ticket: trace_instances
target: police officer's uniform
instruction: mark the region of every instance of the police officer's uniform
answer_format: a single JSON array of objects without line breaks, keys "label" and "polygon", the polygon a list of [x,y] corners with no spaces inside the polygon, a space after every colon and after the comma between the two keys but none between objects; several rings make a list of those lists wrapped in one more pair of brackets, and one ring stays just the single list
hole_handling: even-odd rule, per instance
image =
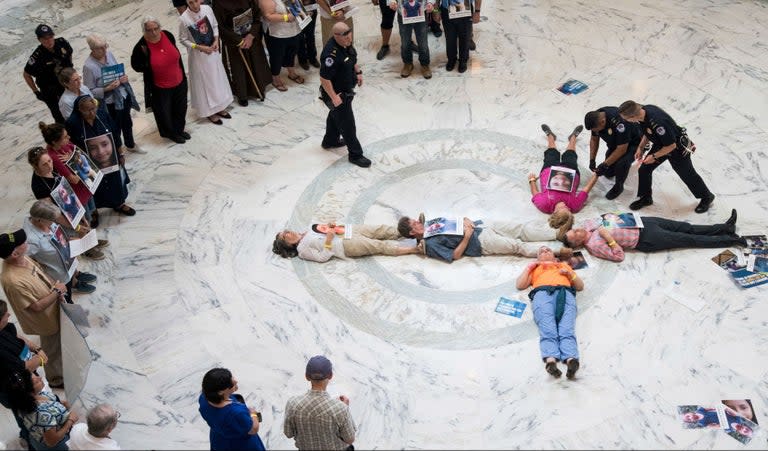
[{"label": "police officer's uniform", "polygon": [[592,136],[597,136],[605,142],[607,146],[607,150],[605,156],[605,160],[613,153],[618,146],[626,144],[628,145],[626,153],[605,170],[599,174],[608,177],[615,177],[615,185],[621,187],[625,181],[632,163],[634,160],[634,155],[642,137],[642,132],[638,125],[624,121],[619,114],[617,107],[605,106],[595,111],[605,113],[606,122],[603,129],[596,133],[592,131]]},{"label": "police officer's uniform", "polygon": [[320,91],[321,98],[330,110],[327,117],[326,126],[326,132],[322,142],[323,148],[341,147],[340,135],[347,146],[350,161],[362,159],[363,151],[356,135],[356,125],[351,103],[354,96],[354,88],[357,83],[357,75],[354,70],[357,60],[357,52],[351,44],[348,48],[341,47],[332,36],[321,52],[321,61],[320,76],[330,81],[334,90],[342,98],[342,104],[334,108],[330,97],[321,86]]},{"label": "police officer's uniform", "polygon": [[645,135],[653,145],[651,153],[671,144],[676,144],[676,148],[670,153],[649,164],[642,164],[638,172],[639,179],[638,196],[651,198],[652,193],[652,172],[668,159],[672,167],[696,198],[701,199],[709,199],[714,197],[700,176],[692,165],[690,153],[686,152],[680,141],[683,131],[669,115],[659,107],[652,105],[644,105],[645,117],[640,124]]},{"label": "police officer's uniform", "polygon": [[60,37],[55,39],[53,49],[51,52],[41,45],[39,45],[30,57],[23,71],[35,78],[35,83],[40,91],[40,99],[44,101],[50,110],[56,122],[60,123],[64,123],[65,119],[59,110],[58,101],[65,88],[58,82],[58,75],[61,70],[68,67],[73,67],[72,56],[72,48],[68,41]]}]

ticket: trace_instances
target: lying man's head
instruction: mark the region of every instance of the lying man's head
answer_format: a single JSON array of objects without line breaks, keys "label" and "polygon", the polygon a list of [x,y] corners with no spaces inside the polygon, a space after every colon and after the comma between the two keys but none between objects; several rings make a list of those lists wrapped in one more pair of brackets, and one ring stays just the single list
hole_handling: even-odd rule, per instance
[{"label": "lying man's head", "polygon": [[416,219],[412,219],[406,216],[400,218],[398,222],[398,231],[400,235],[406,238],[422,238],[424,231],[424,226],[421,222]]}]

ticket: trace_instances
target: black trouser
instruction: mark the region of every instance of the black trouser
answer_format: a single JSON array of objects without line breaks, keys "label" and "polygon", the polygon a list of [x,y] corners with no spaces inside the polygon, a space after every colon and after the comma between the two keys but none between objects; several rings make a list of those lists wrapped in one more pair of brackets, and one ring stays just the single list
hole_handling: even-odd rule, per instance
[{"label": "black trouser", "polygon": [[301,63],[306,63],[311,60],[315,60],[317,57],[317,52],[315,40],[315,31],[317,15],[317,11],[312,11],[311,15],[312,19],[310,23],[306,26],[298,36],[297,51],[298,61]]},{"label": "black trouser", "polygon": [[157,125],[160,136],[169,138],[181,136],[184,131],[185,125],[185,119],[187,111],[187,82],[184,78],[179,85],[173,88],[163,88],[153,87],[152,105],[154,117]]},{"label": "black trouser", "polygon": [[692,164],[691,155],[685,155],[682,150],[678,147],[660,161],[649,164],[642,164],[638,172],[639,181],[638,190],[638,196],[648,196],[652,195],[652,174],[654,170],[668,159],[674,170],[696,198],[701,199],[710,196],[711,193],[701,177],[696,171]]},{"label": "black trouser", "polygon": [[635,249],[645,252],[650,252],[669,249],[682,248],[716,248],[733,246],[739,243],[739,238],[728,232],[734,228],[726,224],[702,225],[693,225],[686,222],[677,221],[656,217],[642,217],[643,226],[640,230],[639,239]]},{"label": "black trouser", "polygon": [[60,91],[54,90],[50,90],[40,91],[44,102],[47,106],[52,114],[53,118],[56,123],[63,124],[66,122],[66,118],[64,118],[59,108],[58,102],[60,97],[63,92],[63,87]]},{"label": "black trouser", "polygon": [[574,169],[578,174],[579,172],[577,162],[578,157],[576,152],[573,150],[567,150],[561,155],[557,149],[553,148],[549,148],[545,150],[544,157],[544,162],[542,168],[542,170],[552,166],[558,165]]},{"label": "black trouser", "polygon": [[393,29],[394,25],[394,20],[396,11],[391,9],[388,4],[389,2],[386,0],[379,0],[379,4],[382,17],[381,19],[380,26],[381,29],[389,30]]},{"label": "black trouser", "polygon": [[107,104],[107,109],[115,127],[115,135],[119,137],[122,132],[123,141],[126,146],[130,148],[135,147],[135,143],[132,128],[133,124],[131,116],[131,111],[129,99],[125,98],[123,105],[123,109],[117,110],[114,103]]},{"label": "black trouser", "polygon": [[447,9],[441,7],[440,11],[444,29],[444,34],[446,41],[446,51],[448,63],[455,63],[457,60],[461,63],[466,63],[469,58],[469,42],[472,30],[472,17],[466,17],[454,19],[450,19],[448,15],[449,13]]},{"label": "black trouser", "polygon": [[269,61],[271,73],[274,77],[279,75],[283,67],[293,67],[298,40],[298,36],[287,38],[281,38],[268,35],[266,37],[266,45],[269,52]]},{"label": "black trouser", "polygon": [[352,101],[354,97],[354,93],[339,93],[342,99],[342,103],[337,107],[330,109],[326,121],[326,132],[322,142],[323,145],[332,145],[338,142],[340,136],[344,138],[350,158],[354,159],[363,155],[363,151],[360,143],[356,135],[356,125],[352,107]]},{"label": "black trouser", "polygon": [[[629,144],[624,155],[607,168],[605,172],[602,175],[606,177],[615,177],[615,185],[622,186],[626,179],[631,166],[634,160],[634,155],[637,149],[639,142],[629,143]],[[616,149],[612,149],[606,152],[606,160]]]}]

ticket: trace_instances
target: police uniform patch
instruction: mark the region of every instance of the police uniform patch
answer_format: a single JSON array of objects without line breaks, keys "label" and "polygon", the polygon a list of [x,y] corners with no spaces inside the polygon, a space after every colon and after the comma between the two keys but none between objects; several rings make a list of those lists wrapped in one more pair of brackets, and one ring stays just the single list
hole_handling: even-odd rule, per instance
[{"label": "police uniform patch", "polygon": [[663,136],[665,134],[665,130],[664,127],[660,126],[656,128],[656,132],[659,136]]},{"label": "police uniform patch", "polygon": [[35,64],[35,60],[33,56],[31,56],[28,61],[28,63],[31,67],[32,66]]},{"label": "police uniform patch", "polygon": [[652,135],[652,130],[649,128],[647,128],[646,131],[646,133],[650,135],[651,133]]},{"label": "police uniform patch", "polygon": [[622,133],[625,131],[625,126],[623,123],[619,123],[616,128],[617,132]]},{"label": "police uniform patch", "polygon": [[608,128],[607,133],[608,135],[612,135],[612,129],[610,128]]},{"label": "police uniform patch", "polygon": [[334,59],[330,57],[328,57],[325,59],[325,63],[327,67],[331,67],[334,63]]}]

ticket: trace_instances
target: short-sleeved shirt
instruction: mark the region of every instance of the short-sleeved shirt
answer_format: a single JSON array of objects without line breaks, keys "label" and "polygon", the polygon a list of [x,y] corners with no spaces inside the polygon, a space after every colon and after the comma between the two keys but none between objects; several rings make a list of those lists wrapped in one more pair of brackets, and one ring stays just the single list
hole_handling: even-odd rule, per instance
[{"label": "short-sleeved shirt", "polygon": [[357,76],[354,69],[357,61],[357,53],[353,46],[345,48],[338,44],[333,36],[326,44],[321,53],[321,61],[320,76],[325,79],[331,81],[335,92],[352,92],[357,82]]},{"label": "short-sleeved shirt", "polygon": [[28,308],[33,303],[51,293],[54,281],[49,278],[38,264],[28,257],[25,257],[30,266],[22,267],[10,264],[4,260],[0,278],[5,294],[25,334],[46,336],[56,334],[59,330],[59,302],[54,302],[41,312],[35,312]]},{"label": "short-sleeved shirt", "polygon": [[[425,252],[428,257],[443,260],[450,263],[454,260],[453,255],[454,251],[459,245],[464,237],[461,235],[435,235],[424,239],[425,243]],[[482,255],[482,249],[479,237],[482,232],[482,228],[476,226],[470,238],[467,246],[462,256],[478,257]]]},{"label": "short-sleeved shirt", "polygon": [[536,288],[540,286],[562,286],[571,287],[571,278],[560,273],[560,269],[565,269],[571,272],[574,270],[566,263],[560,262],[552,262],[537,265],[534,269],[531,274],[532,287]]},{"label": "short-sleeved shirt", "polygon": [[307,393],[290,398],[286,405],[283,429],[287,438],[295,438],[295,446],[300,450],[310,449],[325,450],[345,450],[355,438],[356,428],[351,416],[349,407],[337,398],[332,398],[325,390],[309,390]]},{"label": "short-sleeved shirt", "polygon": [[608,106],[597,109],[597,111],[605,113],[606,121],[605,127],[599,133],[592,132],[592,136],[599,136],[606,144],[609,152],[613,150],[617,147],[624,144],[635,143],[639,143],[641,136],[641,132],[638,125],[623,120],[620,115],[617,107]]},{"label": "short-sleeved shirt", "polygon": [[245,404],[238,402],[234,396],[230,396],[231,403],[223,407],[213,407],[207,400],[201,393],[198,400],[200,414],[210,427],[210,450],[229,450],[260,451],[266,449],[258,434],[248,434],[253,427],[253,419],[248,408]]},{"label": "short-sleeved shirt", "polygon": [[34,197],[39,200],[42,199],[47,199],[51,198],[50,194],[60,179],[60,177],[54,170],[53,177],[43,177],[33,172],[31,182],[31,187]]},{"label": "short-sleeved shirt", "polygon": [[181,54],[176,47],[170,40],[165,33],[161,33],[160,41],[156,43],[147,42],[150,58],[150,63],[153,75],[153,80],[156,87],[166,89],[177,87],[183,80],[183,74],[180,65]]},{"label": "short-sleeved shirt", "polygon": [[27,255],[35,259],[41,266],[49,277],[54,280],[58,280],[64,283],[69,282],[70,277],[67,271],[67,263],[62,255],[57,249],[52,240],[53,235],[59,224],[52,224],[50,232],[45,232],[33,225],[28,217],[24,219],[23,228],[27,235],[27,240],[28,248]]},{"label": "short-sleeved shirt", "polygon": [[574,213],[579,212],[586,202],[588,197],[588,193],[582,190],[573,192],[573,189],[577,189],[580,183],[580,174],[576,171],[572,185],[572,192],[567,192],[548,189],[549,178],[551,171],[551,167],[545,167],[540,173],[540,192],[532,196],[531,201],[539,210],[545,213],[553,213],[556,203],[563,202]]},{"label": "short-sleeved shirt", "polygon": [[48,92],[52,91],[56,92],[60,92],[64,89],[58,81],[58,73],[64,68],[73,67],[72,56],[72,46],[63,38],[56,38],[54,42],[54,46],[51,52],[41,45],[37,47],[30,57],[24,69],[25,72],[34,77],[39,90]]},{"label": "short-sleeved shirt", "polygon": [[83,423],[77,423],[72,427],[67,445],[72,450],[119,450],[121,449],[116,441],[108,437],[95,437],[89,433],[87,424]]},{"label": "short-sleeved shirt", "polygon": [[646,105],[642,107],[646,111],[645,119],[640,123],[646,136],[653,144],[654,150],[658,150],[663,147],[678,143],[678,138],[681,132],[680,128],[672,118],[665,111],[658,107],[653,105]]},{"label": "short-sleeved shirt", "polygon": [[[43,402],[39,402],[35,411],[22,415],[23,422],[29,431],[31,437],[39,442],[44,442],[43,436],[46,430],[57,428],[65,423],[68,418],[70,413],[66,407],[58,401],[56,395],[44,389],[39,395],[48,398]],[[63,440],[69,439],[67,435]]]}]

